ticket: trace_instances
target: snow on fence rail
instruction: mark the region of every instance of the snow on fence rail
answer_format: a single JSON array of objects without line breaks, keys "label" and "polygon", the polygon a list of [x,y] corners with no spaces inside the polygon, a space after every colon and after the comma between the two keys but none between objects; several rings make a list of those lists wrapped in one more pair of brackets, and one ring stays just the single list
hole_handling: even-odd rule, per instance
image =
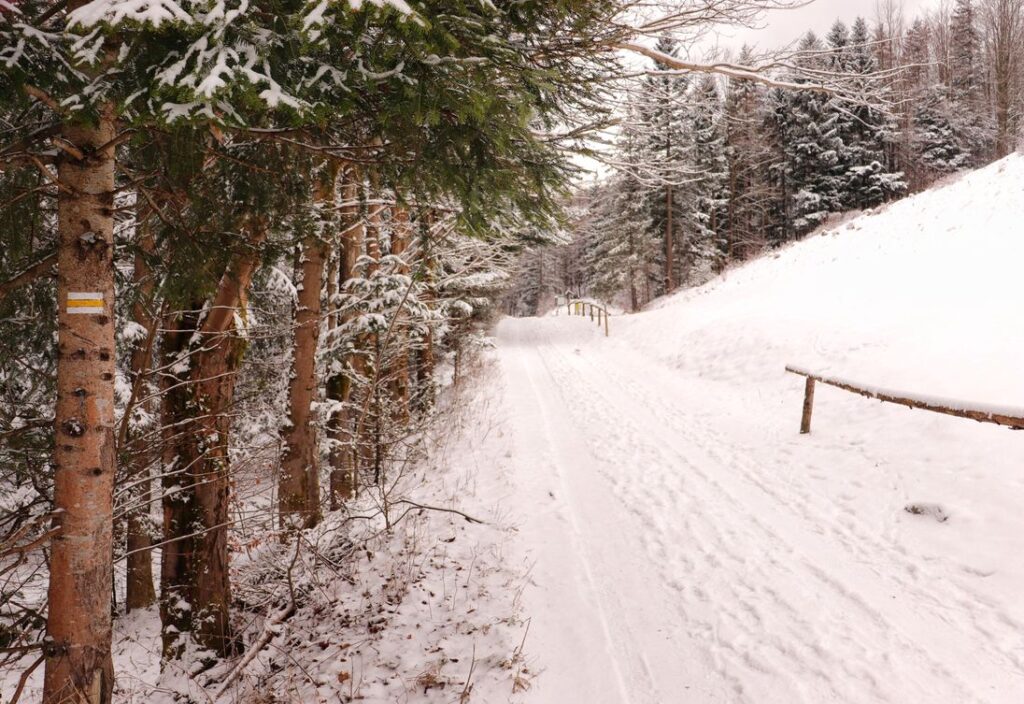
[{"label": "snow on fence rail", "polygon": [[591,321],[595,320],[595,310],[597,314],[597,326],[602,327],[602,315],[605,335],[609,336],[609,327],[608,323],[609,313],[607,308],[589,301],[577,300],[567,300],[565,303],[568,314],[573,315],[586,316],[589,305],[589,314]]},{"label": "snow on fence rail", "polygon": [[1005,407],[973,403],[958,400],[910,393],[871,386],[833,377],[821,375],[793,365],[787,365],[785,371],[806,377],[804,401],[800,433],[809,433],[813,406],[815,382],[819,382],[864,396],[882,401],[959,417],[967,418],[980,422],[992,423],[1016,429],[1024,429],[1024,408]]}]

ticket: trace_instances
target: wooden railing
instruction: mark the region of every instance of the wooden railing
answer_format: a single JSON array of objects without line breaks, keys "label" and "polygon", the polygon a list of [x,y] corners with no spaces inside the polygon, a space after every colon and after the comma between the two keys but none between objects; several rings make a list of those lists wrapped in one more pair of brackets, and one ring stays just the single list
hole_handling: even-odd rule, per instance
[{"label": "wooden railing", "polygon": [[980,422],[991,423],[1015,429],[1024,429],[1024,409],[989,406],[982,404],[969,404],[955,400],[915,395],[900,391],[888,390],[833,377],[813,373],[797,366],[787,365],[786,371],[806,378],[800,433],[809,433],[811,428],[815,383],[818,382],[881,401],[958,417],[968,418]]},{"label": "wooden railing", "polygon": [[565,303],[568,314],[573,315],[586,316],[589,309],[589,314],[591,321],[595,321],[595,311],[596,313],[596,321],[599,328],[603,324],[605,335],[609,336],[609,326],[608,319],[610,315],[607,308],[589,301],[577,300],[570,300]]}]

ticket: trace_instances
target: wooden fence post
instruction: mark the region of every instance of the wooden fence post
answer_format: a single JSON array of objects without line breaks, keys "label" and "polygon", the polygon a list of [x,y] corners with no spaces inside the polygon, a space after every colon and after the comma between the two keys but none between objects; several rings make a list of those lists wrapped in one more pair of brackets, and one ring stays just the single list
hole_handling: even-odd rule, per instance
[{"label": "wooden fence post", "polygon": [[605,332],[606,338],[609,334],[608,329],[608,323],[609,315],[607,311],[605,311],[604,323],[605,327]]},{"label": "wooden fence post", "polygon": [[808,377],[805,384],[805,393],[800,430],[801,434],[805,434],[810,433],[813,405],[815,385],[815,379]]}]

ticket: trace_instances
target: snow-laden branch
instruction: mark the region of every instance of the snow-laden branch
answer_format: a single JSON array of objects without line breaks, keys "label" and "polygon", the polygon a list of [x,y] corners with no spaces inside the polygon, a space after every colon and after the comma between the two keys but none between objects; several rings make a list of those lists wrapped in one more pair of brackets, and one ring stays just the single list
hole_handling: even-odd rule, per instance
[{"label": "snow-laden branch", "polygon": [[[615,48],[643,55],[674,70],[669,72],[656,70],[646,72],[658,74],[678,72],[709,73],[721,75],[731,78],[748,80],[772,87],[794,90],[806,90],[824,93],[831,95],[839,95],[842,91],[835,85],[827,85],[823,82],[798,82],[778,79],[769,74],[766,67],[750,67],[721,62],[711,63],[701,63],[686,61],[653,48],[632,42],[621,42],[614,45]],[[803,70],[798,67],[790,66],[795,71]],[[820,75],[828,75],[823,72],[816,72]]]}]

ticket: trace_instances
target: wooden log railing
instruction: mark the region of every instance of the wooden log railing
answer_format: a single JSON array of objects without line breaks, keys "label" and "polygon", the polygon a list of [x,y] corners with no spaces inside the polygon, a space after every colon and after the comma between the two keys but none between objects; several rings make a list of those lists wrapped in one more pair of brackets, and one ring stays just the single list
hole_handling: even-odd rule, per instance
[{"label": "wooden log railing", "polygon": [[974,420],[980,422],[991,423],[1014,429],[1024,429],[1024,408],[1012,408],[970,404],[954,400],[916,395],[901,391],[883,389],[851,381],[814,373],[793,365],[786,365],[786,371],[806,378],[800,433],[810,433],[815,387],[815,383],[818,382],[880,401]]},{"label": "wooden log railing", "polygon": [[594,321],[596,316],[596,321],[599,328],[603,326],[606,338],[609,334],[609,324],[608,320],[610,315],[606,307],[594,303],[590,301],[578,300],[567,300],[565,304],[568,314],[585,317],[589,315],[591,321]]}]

